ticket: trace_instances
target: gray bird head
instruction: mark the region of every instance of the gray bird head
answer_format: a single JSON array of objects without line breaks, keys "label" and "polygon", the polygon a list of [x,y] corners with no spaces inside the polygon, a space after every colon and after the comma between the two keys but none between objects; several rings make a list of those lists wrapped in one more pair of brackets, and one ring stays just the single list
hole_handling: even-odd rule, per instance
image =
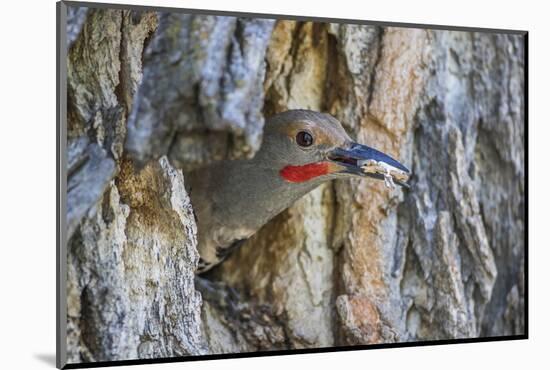
[{"label": "gray bird head", "polygon": [[386,154],[362,144],[354,142],[346,132],[338,120],[328,114],[305,110],[293,110],[275,115],[266,122],[262,146],[257,156],[262,166],[268,166],[278,170],[279,175],[287,182],[301,183],[312,180],[323,181],[335,178],[355,176],[364,176],[384,180],[391,185],[395,183],[407,187],[406,182],[410,175],[410,171],[403,165]]}]

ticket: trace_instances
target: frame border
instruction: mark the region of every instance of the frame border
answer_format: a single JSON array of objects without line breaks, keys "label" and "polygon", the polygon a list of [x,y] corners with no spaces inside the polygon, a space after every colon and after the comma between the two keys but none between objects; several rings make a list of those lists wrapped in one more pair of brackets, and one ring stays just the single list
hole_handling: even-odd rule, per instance
[{"label": "frame border", "polygon": [[418,28],[439,30],[462,31],[470,32],[475,31],[487,33],[512,34],[527,34],[527,30],[502,29],[494,28],[472,27],[432,24],[397,22],[392,22],[368,20],[307,16],[284,14],[256,13],[252,12],[227,11],[208,9],[181,8],[171,7],[141,5],[119,4],[114,4],[94,2],[69,1],[60,1],[68,6],[79,7],[84,7],[100,9],[116,9],[146,11],[153,11],[172,12],[190,14],[243,17],[250,18],[296,20],[351,24],[380,26],[410,28]]},{"label": "frame border", "polygon": [[67,131],[67,35],[66,31],[67,15],[67,5],[63,2],[56,2],[56,9],[56,179],[56,226],[57,230],[56,235],[57,246],[56,251],[56,367],[61,368],[65,366],[67,361],[67,298],[66,294],[67,268],[66,212],[67,208],[67,159],[66,155]]},{"label": "frame border", "polygon": [[[154,6],[73,1],[62,0],[56,3],[56,109],[57,135],[56,150],[56,198],[57,202],[56,217],[57,236],[56,261],[56,367],[60,369],[71,369],[166,363],[227,359],[352,351],[392,348],[492,342],[528,339],[529,325],[528,316],[528,279],[529,275],[528,262],[528,124],[528,30],[520,30],[454,26],[433,24],[394,22],[324,17],[225,11],[206,9],[197,9]],[[112,9],[167,12],[207,15],[322,22],[409,28],[418,28],[438,30],[507,34],[523,36],[524,42],[524,169],[525,173],[524,184],[524,284],[524,334],[517,335],[438,340],[347,346],[322,347],[316,348],[267,351],[169,357],[160,358],[72,363],[67,363],[66,345],[67,329],[66,288],[67,268],[66,211],[67,169],[66,154],[67,124],[66,120],[67,110],[67,52],[66,19],[68,6],[101,9]]]}]

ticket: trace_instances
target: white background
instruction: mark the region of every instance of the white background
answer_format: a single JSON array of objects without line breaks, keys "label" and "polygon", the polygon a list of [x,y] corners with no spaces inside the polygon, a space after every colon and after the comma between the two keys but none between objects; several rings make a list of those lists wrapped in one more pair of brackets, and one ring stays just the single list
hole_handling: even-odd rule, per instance
[{"label": "white background", "polygon": [[[0,46],[0,87],[2,94],[0,109],[0,329],[0,368],[53,368],[55,353],[55,170],[55,2],[51,0],[15,1],[3,1],[0,22],[2,39]],[[548,367],[549,291],[550,248],[545,231],[548,226],[549,142],[550,72],[548,14],[543,1],[482,1],[478,0],[428,1],[421,0],[388,1],[341,0],[329,1],[282,0],[260,1],[230,0],[175,1],[126,0],[135,4],[344,18],[529,30],[529,132],[529,196],[530,200],[529,219],[529,326],[530,340],[521,341],[378,350],[169,364],[143,366],[139,369],[277,369],[292,368],[349,369],[353,368],[382,369],[399,367],[403,369],[464,369],[473,368],[510,369]]]}]

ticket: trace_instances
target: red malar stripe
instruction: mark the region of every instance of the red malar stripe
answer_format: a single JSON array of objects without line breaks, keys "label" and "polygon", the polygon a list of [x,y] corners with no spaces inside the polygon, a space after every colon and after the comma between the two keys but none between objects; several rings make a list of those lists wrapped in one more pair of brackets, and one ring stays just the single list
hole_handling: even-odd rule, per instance
[{"label": "red malar stripe", "polygon": [[329,171],[329,162],[318,162],[299,166],[293,166],[289,165],[280,170],[280,174],[285,180],[290,182],[297,183],[303,182],[319,176],[327,174]]}]

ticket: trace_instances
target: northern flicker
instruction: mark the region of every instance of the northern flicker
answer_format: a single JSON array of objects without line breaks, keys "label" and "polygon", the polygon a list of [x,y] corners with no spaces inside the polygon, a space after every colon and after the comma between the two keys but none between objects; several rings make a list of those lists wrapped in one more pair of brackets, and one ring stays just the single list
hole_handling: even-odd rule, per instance
[{"label": "northern flicker", "polygon": [[261,147],[254,157],[248,160],[222,161],[192,172],[185,177],[197,220],[200,261],[197,273],[205,272],[222,261],[233,250],[257,231],[272,218],[290,206],[298,199],[324,182],[334,179],[350,177],[369,177],[384,180],[389,187],[396,183],[404,187],[411,172],[405,166],[389,156],[370,147],[353,142],[337,119],[327,114],[306,110],[291,110],[275,115],[266,121]]}]

